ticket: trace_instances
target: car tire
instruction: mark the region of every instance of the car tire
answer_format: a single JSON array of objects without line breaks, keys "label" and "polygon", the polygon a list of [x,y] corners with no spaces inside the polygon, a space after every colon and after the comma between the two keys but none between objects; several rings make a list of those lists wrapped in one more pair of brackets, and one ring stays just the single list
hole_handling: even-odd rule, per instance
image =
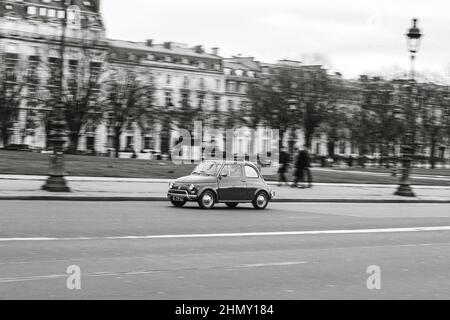
[{"label": "car tire", "polygon": [[174,206],[178,208],[182,208],[186,203],[188,201],[177,201],[171,200],[171,202],[173,205]]},{"label": "car tire", "polygon": [[230,208],[235,208],[240,204],[238,203],[226,203],[227,207]]},{"label": "car tire", "polygon": [[258,193],[257,194],[252,202],[253,205],[255,209],[259,210],[263,210],[266,209],[269,203],[269,195],[264,191],[262,191]]},{"label": "car tire", "polygon": [[211,191],[205,191],[200,197],[198,201],[199,205],[202,209],[211,209],[214,207],[215,203],[215,197],[213,192]]}]

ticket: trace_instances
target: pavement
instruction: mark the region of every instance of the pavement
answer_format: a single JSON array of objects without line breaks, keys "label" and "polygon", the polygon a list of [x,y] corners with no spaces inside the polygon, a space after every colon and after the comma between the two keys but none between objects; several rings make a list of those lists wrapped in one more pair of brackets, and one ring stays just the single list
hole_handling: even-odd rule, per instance
[{"label": "pavement", "polygon": [[[66,177],[72,193],[51,193],[41,190],[47,176],[34,176],[0,175],[0,200],[50,200],[95,201],[165,201],[169,182],[174,180],[156,179],[138,179],[95,177]],[[450,186],[414,186],[417,197],[413,198],[407,198],[395,196],[396,185],[356,184],[316,184],[310,189],[294,189],[287,187],[278,187],[276,182],[268,182],[276,193],[275,202],[349,202],[374,203],[378,202],[385,203],[450,203]]]},{"label": "pavement", "polygon": [[[3,201],[0,206],[0,299],[179,299],[236,300],[325,299],[450,299],[450,212],[447,204],[368,204],[272,203],[265,211],[258,211],[246,204],[233,210],[221,205],[212,210],[201,210],[193,203],[184,208],[173,208],[168,202],[83,202],[61,201]],[[79,270],[80,290],[73,290],[74,274],[72,270]]]}]

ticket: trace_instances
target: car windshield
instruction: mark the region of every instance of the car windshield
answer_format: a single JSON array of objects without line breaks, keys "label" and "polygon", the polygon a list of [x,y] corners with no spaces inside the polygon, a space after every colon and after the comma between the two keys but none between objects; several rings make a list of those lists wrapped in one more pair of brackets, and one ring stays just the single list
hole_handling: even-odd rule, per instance
[{"label": "car windshield", "polygon": [[194,175],[204,175],[213,176],[217,175],[218,171],[220,168],[220,164],[215,162],[204,162],[200,164],[196,167],[196,169],[191,173]]}]

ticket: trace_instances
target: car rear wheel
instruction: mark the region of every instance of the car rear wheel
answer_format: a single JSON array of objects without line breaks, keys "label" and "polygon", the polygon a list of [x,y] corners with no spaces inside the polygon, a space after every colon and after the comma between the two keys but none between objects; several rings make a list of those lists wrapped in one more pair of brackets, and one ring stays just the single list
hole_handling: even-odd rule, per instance
[{"label": "car rear wheel", "polygon": [[263,191],[260,191],[255,197],[252,203],[255,209],[262,210],[266,209],[266,208],[268,205],[269,201],[269,197],[267,193]]},{"label": "car rear wheel", "polygon": [[171,202],[174,206],[179,208],[183,207],[186,203],[188,201],[179,201],[171,200]]},{"label": "car rear wheel", "polygon": [[205,191],[200,197],[198,202],[200,207],[203,209],[211,209],[214,207],[215,203],[215,199],[214,195],[212,191]]},{"label": "car rear wheel", "polygon": [[226,203],[227,207],[231,208],[235,208],[240,204],[236,203]]}]

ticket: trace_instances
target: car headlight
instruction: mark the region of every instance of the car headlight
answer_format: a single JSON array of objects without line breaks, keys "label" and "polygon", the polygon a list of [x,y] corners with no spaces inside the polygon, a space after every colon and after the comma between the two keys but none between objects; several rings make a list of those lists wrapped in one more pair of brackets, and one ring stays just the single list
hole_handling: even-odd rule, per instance
[{"label": "car headlight", "polygon": [[188,190],[191,191],[195,190],[195,185],[191,184],[190,186],[189,184]]},{"label": "car headlight", "polygon": [[174,185],[174,183],[169,183],[169,189],[172,189]]}]

